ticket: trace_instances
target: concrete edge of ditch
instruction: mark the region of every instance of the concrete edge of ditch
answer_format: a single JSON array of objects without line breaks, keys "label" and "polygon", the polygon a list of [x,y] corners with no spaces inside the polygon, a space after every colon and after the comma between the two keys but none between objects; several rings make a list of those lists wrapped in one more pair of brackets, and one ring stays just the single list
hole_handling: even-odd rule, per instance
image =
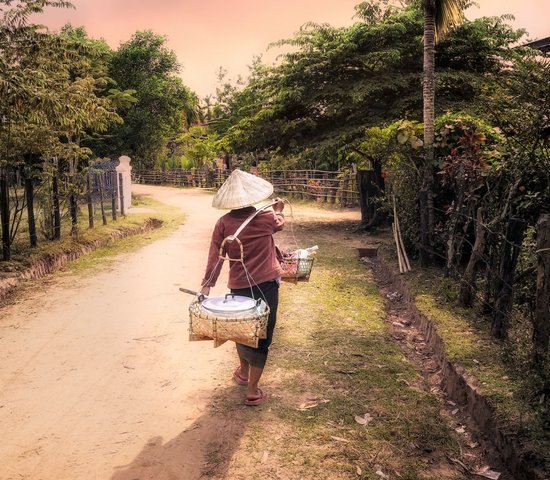
[{"label": "concrete edge of ditch", "polygon": [[121,239],[151,231],[161,227],[165,223],[161,220],[153,218],[148,218],[142,225],[134,227],[124,227],[116,230],[107,237],[81,244],[75,248],[60,253],[52,254],[47,254],[42,258],[34,262],[28,267],[14,275],[6,278],[0,279],[0,303],[4,300],[24,281],[41,278],[58,270],[69,263],[92,251],[112,245]]},{"label": "concrete edge of ditch", "polygon": [[402,301],[410,315],[410,319],[424,336],[432,350],[443,377],[443,388],[450,399],[464,408],[473,423],[473,428],[481,434],[480,443],[485,443],[488,450],[496,451],[500,458],[517,480],[548,480],[548,475],[540,466],[544,461],[523,448],[515,434],[507,433],[505,426],[498,421],[486,397],[479,391],[477,379],[467,374],[462,367],[449,361],[445,353],[444,343],[432,321],[417,308],[413,293],[405,278],[394,270],[382,259],[378,257],[372,260],[371,266],[379,271],[374,274],[379,277],[377,281],[382,279],[391,284],[391,288],[401,294]]}]

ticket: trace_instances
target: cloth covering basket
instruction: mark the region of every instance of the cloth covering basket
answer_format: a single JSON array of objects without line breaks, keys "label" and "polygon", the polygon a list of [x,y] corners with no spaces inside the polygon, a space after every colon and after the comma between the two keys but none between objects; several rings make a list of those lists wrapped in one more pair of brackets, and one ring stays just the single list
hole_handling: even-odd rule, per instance
[{"label": "cloth covering basket", "polygon": [[248,316],[240,316],[237,314],[231,317],[227,316],[216,316],[215,314],[207,312],[201,307],[201,302],[197,299],[190,304],[189,309],[190,320],[189,327],[189,341],[204,340],[214,340],[214,347],[218,347],[227,341],[232,341],[255,348],[257,348],[259,340],[267,338],[267,326],[270,310],[267,304],[262,300],[255,314],[248,314]]},{"label": "cloth covering basket", "polygon": [[311,256],[306,258],[283,258],[280,263],[283,270],[281,278],[284,281],[296,283],[300,281],[309,281],[310,275],[313,267],[314,257]]}]

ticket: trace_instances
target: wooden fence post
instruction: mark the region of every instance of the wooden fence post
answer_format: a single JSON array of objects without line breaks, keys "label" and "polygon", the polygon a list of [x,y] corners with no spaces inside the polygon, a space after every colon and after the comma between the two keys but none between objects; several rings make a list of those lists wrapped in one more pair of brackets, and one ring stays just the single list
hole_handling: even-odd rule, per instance
[{"label": "wooden fence post", "polygon": [[61,237],[61,216],[59,194],[59,180],[58,173],[55,173],[52,177],[52,193],[53,215],[53,227],[54,239],[59,240]]},{"label": "wooden fence post", "polygon": [[88,171],[87,178],[87,201],[88,207],[89,225],[89,229],[94,228],[94,212],[92,196],[92,189],[93,183],[91,180],[91,171]]},{"label": "wooden fence post", "polygon": [[24,183],[25,187],[25,191],[27,206],[28,223],[29,231],[29,238],[31,247],[37,247],[37,238],[35,218],[34,203],[34,187],[32,178],[25,176]]},{"label": "wooden fence post", "polygon": [[117,221],[117,204],[116,206],[117,200],[117,176],[116,171],[112,171],[111,174],[111,195],[112,213],[112,217],[113,221]]},{"label": "wooden fence post", "polygon": [[125,216],[124,195],[123,181],[123,177],[122,173],[118,173],[119,193],[119,197],[121,216]]},{"label": "wooden fence post", "polygon": [[7,170],[4,168],[0,168],[0,211],[2,234],[2,250],[3,260],[7,261],[11,259],[10,225],[9,203],[8,180]]},{"label": "wooden fence post", "polygon": [[546,358],[548,352],[550,336],[550,214],[542,214],[539,219],[537,225],[537,280],[536,303],[535,315],[533,321],[533,343],[532,362],[534,366],[541,366]]},{"label": "wooden fence post", "polygon": [[340,206],[342,207],[346,207],[347,205],[346,187],[348,182],[348,173],[347,170],[344,174],[343,178],[340,183],[339,190],[340,188]]}]

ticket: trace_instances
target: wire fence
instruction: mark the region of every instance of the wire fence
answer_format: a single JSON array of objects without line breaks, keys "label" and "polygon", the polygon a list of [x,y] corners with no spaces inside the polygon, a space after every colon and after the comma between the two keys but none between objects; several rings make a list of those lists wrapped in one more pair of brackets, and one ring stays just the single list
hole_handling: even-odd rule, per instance
[{"label": "wire fence", "polygon": [[31,246],[36,246],[43,241],[56,240],[67,234],[69,226],[72,234],[81,227],[93,228],[95,223],[102,223],[106,225],[109,220],[117,220],[117,214],[123,214],[122,210],[120,178],[115,169],[115,164],[95,165],[85,170],[73,173],[56,169],[43,172],[39,175],[27,176],[22,169],[0,169],[0,210],[2,221],[2,260],[10,259],[12,250],[18,250],[30,240]]}]

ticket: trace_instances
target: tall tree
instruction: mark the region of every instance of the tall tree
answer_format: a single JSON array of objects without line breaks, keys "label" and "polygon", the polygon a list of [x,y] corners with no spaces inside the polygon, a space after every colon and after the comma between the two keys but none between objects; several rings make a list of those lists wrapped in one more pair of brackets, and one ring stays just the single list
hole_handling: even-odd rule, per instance
[{"label": "tall tree", "polygon": [[22,53],[35,49],[46,36],[38,26],[29,22],[30,15],[43,12],[46,7],[71,7],[71,3],[61,0],[23,0],[16,2],[9,0],[0,0],[0,116],[1,120],[0,125],[0,212],[2,236],[2,258],[8,261],[11,257],[11,243],[14,235],[10,220],[10,196],[8,191],[11,162],[13,158],[13,143],[17,136],[17,126],[25,119],[23,111],[28,111],[28,107],[40,104],[49,104],[48,89],[43,88],[48,79],[42,71],[25,67]]},{"label": "tall tree", "polygon": [[423,90],[423,109],[425,160],[422,185],[420,195],[420,215],[422,236],[421,243],[420,260],[424,266],[429,264],[433,245],[433,202],[432,198],[433,182],[434,147],[435,90],[435,49],[436,41],[447,33],[449,29],[459,24],[463,18],[463,9],[465,5],[465,0],[423,0],[424,22]]},{"label": "tall tree", "polygon": [[109,154],[119,155],[124,153],[132,157],[137,168],[150,168],[161,163],[162,156],[166,154],[166,146],[168,141],[176,137],[193,121],[196,111],[197,97],[183,82],[178,75],[180,67],[174,52],[166,47],[166,38],[149,31],[141,31],[135,33],[129,41],[121,45],[118,51],[114,53],[109,74],[115,81],[119,90],[134,89],[137,102],[133,105],[119,110],[125,123],[111,131],[112,139],[108,145],[109,151],[97,152],[102,155]]},{"label": "tall tree", "polygon": [[[16,171],[24,176],[28,205],[28,215],[31,244],[36,244],[32,203],[34,182],[56,172],[58,166],[62,163],[73,176],[77,172],[79,162],[91,152],[80,144],[90,133],[105,130],[109,124],[120,120],[110,99],[99,95],[106,85],[106,64],[94,60],[95,56],[80,40],[76,41],[71,32],[66,31],[59,35],[52,34],[33,24],[28,24],[27,17],[32,13],[40,13],[45,5],[62,6],[66,3],[45,2],[22,2],[4,12],[0,27],[0,60],[2,64],[0,76],[0,110],[3,121],[0,127],[0,143],[2,154],[0,165],[5,173]],[[4,248],[4,259],[9,259],[9,245],[15,236],[19,223],[14,221],[17,211],[10,213],[9,198],[5,196],[6,187],[2,184],[2,218],[7,214],[12,216],[11,226],[3,221]],[[69,182],[68,187],[74,202],[76,192],[74,182]],[[9,178],[4,174],[1,181]]]},{"label": "tall tree", "polygon": [[[364,139],[365,129],[403,119],[422,120],[422,46],[423,18],[419,5],[410,5],[404,8],[385,10],[377,8],[377,2],[363,2],[359,21],[350,27],[336,28],[325,25],[306,24],[294,38],[280,42],[283,47],[291,46],[291,52],[281,56],[281,62],[273,68],[254,62],[249,80],[244,88],[239,88],[223,103],[222,116],[213,126],[221,136],[225,148],[235,153],[253,152],[263,156],[285,156],[285,165],[334,169],[358,160],[354,152]],[[437,115],[447,111],[475,111],[482,84],[497,79],[504,66],[511,63],[514,50],[508,48],[518,40],[518,34],[500,18],[485,18],[463,23],[439,43],[437,52],[439,97]]]}]

